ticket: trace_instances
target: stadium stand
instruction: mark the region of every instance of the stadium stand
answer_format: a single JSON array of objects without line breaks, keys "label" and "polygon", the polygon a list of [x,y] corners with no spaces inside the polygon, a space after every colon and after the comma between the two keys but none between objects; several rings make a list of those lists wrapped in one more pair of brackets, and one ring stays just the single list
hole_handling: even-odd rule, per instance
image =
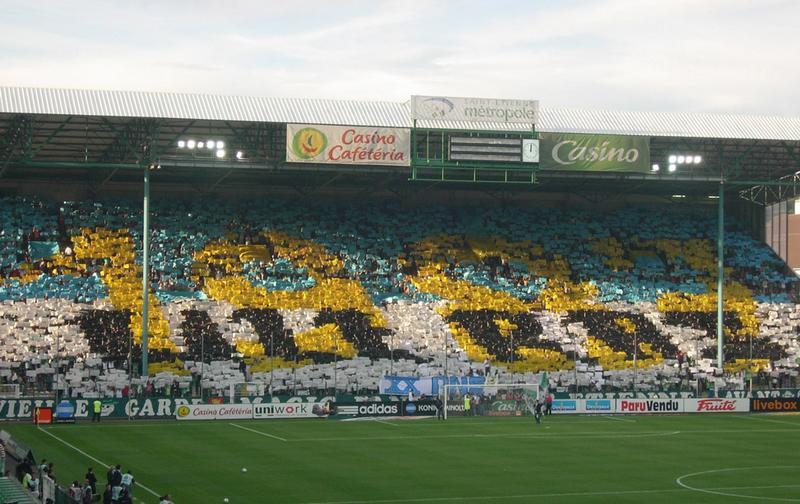
[{"label": "stadium stand", "polygon": [[[271,391],[333,388],[335,361],[344,361],[334,385],[341,390],[375,389],[383,375],[481,374],[490,361],[492,378],[505,382],[531,380],[534,373],[547,370],[554,386],[571,384],[577,374],[580,385],[593,388],[630,386],[635,361],[641,388],[671,387],[714,372],[716,294],[715,219],[706,212],[640,207],[604,211],[560,210],[514,206],[480,207],[268,201],[168,200],[153,207],[152,267],[149,318],[151,381],[157,390],[175,385],[185,393],[203,373],[203,388],[222,388],[247,380],[261,383]],[[52,389],[56,366],[61,366],[60,389],[71,396],[121,395],[129,382],[127,370],[128,342],[133,333],[134,361],[140,358],[141,325],[141,208],[125,201],[52,201],[15,197],[0,199],[0,378],[32,388]],[[725,349],[727,371],[744,370],[751,345],[759,369],[796,376],[800,314],[796,304],[797,279],[771,249],[732,224],[726,228]],[[230,359],[233,353],[244,358],[244,365]]]}]

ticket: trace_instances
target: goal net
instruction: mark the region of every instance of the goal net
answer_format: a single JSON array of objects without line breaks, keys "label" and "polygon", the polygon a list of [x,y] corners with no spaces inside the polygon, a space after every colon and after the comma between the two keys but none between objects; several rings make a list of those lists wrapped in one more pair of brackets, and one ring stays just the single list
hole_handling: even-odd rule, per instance
[{"label": "goal net", "polygon": [[482,384],[456,385],[444,385],[443,399],[444,413],[445,418],[453,416],[533,416],[535,409],[536,401],[544,395],[539,384]]}]

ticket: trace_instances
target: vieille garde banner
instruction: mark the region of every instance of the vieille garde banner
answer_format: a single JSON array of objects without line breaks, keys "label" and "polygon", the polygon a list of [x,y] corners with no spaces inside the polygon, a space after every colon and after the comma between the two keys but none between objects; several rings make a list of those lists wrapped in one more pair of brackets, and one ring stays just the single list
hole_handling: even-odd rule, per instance
[{"label": "vieille garde banner", "polygon": [[286,162],[298,163],[406,166],[410,166],[410,128],[387,128],[342,126],[287,124],[287,145]]},{"label": "vieille garde banner", "polygon": [[649,137],[636,136],[540,133],[540,169],[551,170],[623,172],[651,172],[650,160]]}]

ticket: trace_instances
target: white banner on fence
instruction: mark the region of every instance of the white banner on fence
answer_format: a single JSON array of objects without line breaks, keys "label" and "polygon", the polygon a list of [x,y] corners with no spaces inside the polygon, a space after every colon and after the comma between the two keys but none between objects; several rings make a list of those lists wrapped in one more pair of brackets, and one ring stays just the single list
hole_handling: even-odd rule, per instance
[{"label": "white banner on fence", "polygon": [[538,124],[539,102],[534,100],[524,100],[481,98],[472,98],[429,96],[411,96],[412,119],[468,122],[481,123],[532,124]]},{"label": "white banner on fence", "polygon": [[176,413],[176,419],[181,420],[216,420],[239,419],[253,419],[253,405],[247,404],[197,404],[195,405],[184,405],[177,408]]},{"label": "white banner on fence", "polygon": [[286,161],[294,163],[307,163],[368,165],[410,166],[410,128],[385,128],[354,126],[340,126],[287,124],[286,153]]},{"label": "white banner on fence", "polygon": [[571,399],[554,399],[552,403],[552,414],[574,414],[585,413],[585,400]]},{"label": "white banner on fence", "polygon": [[683,400],[685,412],[690,413],[721,413],[744,412],[749,412],[750,408],[750,400],[739,398],[716,398],[694,399],[687,398]]},{"label": "white banner on fence", "polygon": [[327,416],[330,410],[326,404],[318,403],[262,403],[253,405],[253,419],[260,419],[287,418],[312,418]]}]

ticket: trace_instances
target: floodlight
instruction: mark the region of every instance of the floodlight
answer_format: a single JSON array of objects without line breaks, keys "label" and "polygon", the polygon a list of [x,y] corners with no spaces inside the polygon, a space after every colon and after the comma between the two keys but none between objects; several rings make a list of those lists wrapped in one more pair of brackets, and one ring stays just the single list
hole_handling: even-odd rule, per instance
[{"label": "floodlight", "polygon": [[677,158],[677,163],[679,164],[683,164],[686,160],[685,156],[681,155],[680,154]]},{"label": "floodlight", "polygon": [[216,147],[219,149],[224,149],[225,145],[225,142],[221,140],[218,140],[216,143]]},{"label": "floodlight", "polygon": [[702,161],[702,157],[699,155],[695,155],[694,158],[694,163],[696,164],[700,164]]},{"label": "floodlight", "polygon": [[244,154],[243,153],[242,151],[237,151],[236,154],[236,159],[240,160],[242,159]]},{"label": "floodlight", "polygon": [[188,149],[194,149],[196,145],[196,144],[195,140],[191,140],[191,139],[187,141],[186,145]]},{"label": "floodlight", "polygon": [[177,143],[178,148],[184,148],[186,146],[186,142],[183,140],[179,140]]},{"label": "floodlight", "polygon": [[676,164],[669,164],[668,169],[669,172],[675,172],[677,168]]},{"label": "floodlight", "polygon": [[212,150],[214,149],[216,145],[214,140],[208,140],[206,143],[206,147],[210,150]]},{"label": "floodlight", "polygon": [[673,194],[672,197],[675,198],[686,198],[686,195],[684,194]]},{"label": "floodlight", "polygon": [[197,142],[197,148],[200,149],[204,148],[204,142]]},{"label": "floodlight", "polygon": [[673,164],[677,162],[677,156],[675,155],[670,155],[668,159],[669,163]]},{"label": "floodlight", "polygon": [[225,155],[225,151],[224,149],[220,149],[216,151],[216,157],[219,158],[223,158]]},{"label": "floodlight", "polygon": [[652,170],[653,172],[657,172],[661,169],[660,168],[659,164],[653,164],[652,166]]}]

